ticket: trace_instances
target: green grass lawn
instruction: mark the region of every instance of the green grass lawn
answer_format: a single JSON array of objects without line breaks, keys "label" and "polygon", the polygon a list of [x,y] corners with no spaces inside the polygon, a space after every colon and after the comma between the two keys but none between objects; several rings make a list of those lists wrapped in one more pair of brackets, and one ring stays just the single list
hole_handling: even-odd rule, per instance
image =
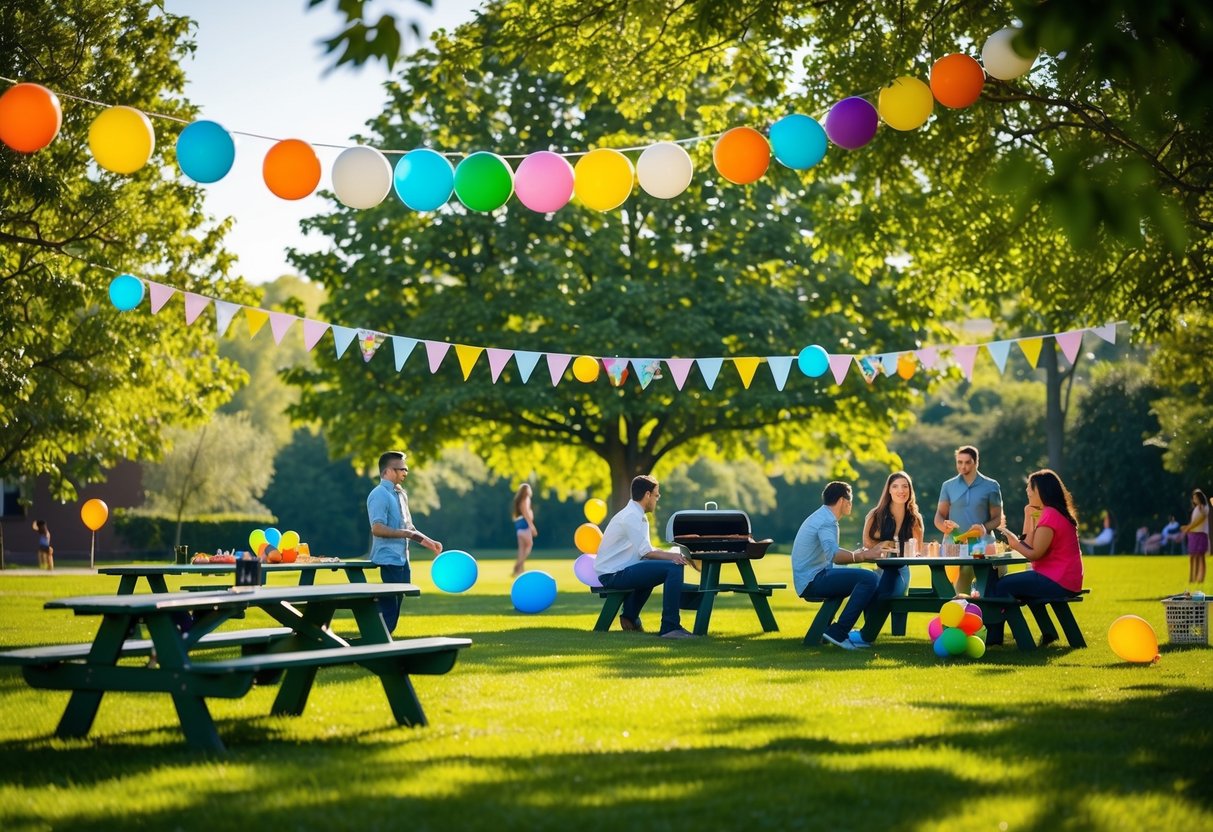
[{"label": "green grass lawn", "polygon": [[[669,643],[645,634],[591,632],[601,604],[572,577],[572,558],[531,561],[557,578],[561,593],[543,615],[518,615],[509,604],[509,560],[483,559],[479,583],[467,594],[452,597],[433,589],[425,562],[413,569],[423,597],[408,600],[396,636],[449,635],[474,639],[449,675],[414,680],[431,725],[421,729],[396,728],[376,678],[358,669],[321,669],[304,717],[268,718],[275,687],[255,688],[245,699],[209,701],[229,752],[203,757],[185,747],[170,699],[164,695],[110,694],[87,741],[62,742],[51,737],[68,694],[31,690],[16,668],[0,668],[0,829],[363,830],[663,829],[984,830],[1213,830],[1213,651],[1169,647],[1160,597],[1185,586],[1186,557],[1088,557],[1086,583],[1093,593],[1074,610],[1091,647],[1075,651],[1056,645],[1028,655],[1004,646],[977,660],[937,660],[926,637],[927,615],[911,615],[908,637],[883,636],[872,652],[803,647],[802,637],[817,609],[783,589],[772,601],[782,631],[765,635],[745,598],[721,595],[708,638]],[[118,579],[91,575],[0,575],[0,648],[92,639],[98,621],[40,608],[47,598],[115,592]],[[1109,649],[1106,634],[1113,619],[1128,612],[1146,617],[1160,637],[1162,658],[1157,665],[1126,665]],[[787,556],[769,556],[758,563],[759,580],[791,582]],[[660,597],[646,607],[645,622],[657,625]],[[246,627],[271,624],[250,614]]]}]

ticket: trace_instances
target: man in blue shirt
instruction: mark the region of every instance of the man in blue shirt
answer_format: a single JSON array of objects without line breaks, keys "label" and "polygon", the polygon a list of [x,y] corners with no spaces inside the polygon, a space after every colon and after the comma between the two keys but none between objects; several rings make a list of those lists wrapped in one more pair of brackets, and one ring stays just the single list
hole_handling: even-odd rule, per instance
[{"label": "man in blue shirt", "polygon": [[852,487],[845,482],[829,482],[822,493],[823,505],[803,522],[795,538],[791,553],[794,584],[797,594],[804,598],[850,597],[838,618],[827,628],[823,636],[824,641],[847,650],[872,646],[851,632],[861,612],[868,616],[876,600],[878,579],[875,573],[866,569],[845,568],[841,565],[878,560],[882,555],[879,545],[850,551],[839,547],[839,518],[849,515],[852,509]]},{"label": "man in blue shirt", "polygon": [[[381,456],[379,462],[381,481],[368,495],[367,507],[372,536],[371,561],[379,566],[381,580],[385,583],[409,583],[411,579],[408,542],[414,541],[437,554],[442,552],[442,544],[424,535],[413,525],[408,507],[407,496],[402,486],[409,470],[405,462],[405,453],[390,450]],[[380,608],[389,633],[393,632],[399,617],[401,597],[379,599]]]},{"label": "man in blue shirt", "polygon": [[[1000,487],[998,482],[981,474],[978,469],[979,451],[973,446],[962,446],[955,451],[957,476],[944,482],[941,488],[934,524],[937,529],[947,535],[958,529],[974,538],[985,535],[1000,525],[1002,514],[1002,500]],[[972,567],[961,567],[955,587],[958,594],[970,595],[974,574]]]}]

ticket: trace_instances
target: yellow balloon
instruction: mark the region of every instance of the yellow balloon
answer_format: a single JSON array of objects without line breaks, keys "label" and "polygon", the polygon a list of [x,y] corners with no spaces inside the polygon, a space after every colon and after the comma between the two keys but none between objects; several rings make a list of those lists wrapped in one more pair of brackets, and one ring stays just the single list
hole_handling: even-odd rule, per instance
[{"label": "yellow balloon", "polygon": [[281,536],[278,548],[282,551],[294,549],[299,545],[300,537],[298,533],[294,531],[286,531]]},{"label": "yellow balloon", "polygon": [[885,123],[896,130],[905,131],[915,130],[924,125],[932,114],[934,98],[928,85],[919,79],[903,75],[881,89],[878,98],[878,112]]},{"label": "yellow balloon", "polygon": [[573,374],[576,379],[584,383],[591,383],[597,380],[600,370],[600,365],[598,361],[592,357],[583,355],[576,358],[573,363]]},{"label": "yellow balloon", "polygon": [[917,367],[917,361],[912,353],[904,353],[898,358],[897,365],[897,373],[902,379],[909,380],[915,374]]},{"label": "yellow balloon", "polygon": [[943,605],[939,614],[941,624],[946,627],[958,627],[963,619],[966,611],[966,603],[952,601]]},{"label": "yellow balloon", "polygon": [[591,498],[584,504],[584,513],[586,518],[590,523],[597,524],[601,523],[605,518],[607,514],[607,505],[603,500],[596,498]]},{"label": "yellow balloon", "polygon": [[155,136],[150,120],[141,111],[125,106],[115,106],[105,110],[94,119],[89,130],[89,147],[98,165],[115,173],[126,174],[134,173],[147,163],[155,149]]},{"label": "yellow balloon", "polygon": [[630,160],[620,152],[612,149],[600,148],[589,152],[578,161],[574,168],[574,194],[586,207],[599,211],[613,210],[623,204],[631,193],[635,178],[635,170]]},{"label": "yellow balloon", "polygon": [[1123,615],[1114,621],[1108,633],[1109,643],[1113,651],[1122,659],[1129,662],[1150,663],[1159,659],[1157,638],[1150,624],[1137,615]]},{"label": "yellow balloon", "polygon": [[85,526],[94,532],[100,529],[108,519],[109,509],[105,502],[95,497],[86,501],[81,507],[81,518]]},{"label": "yellow balloon", "polygon": [[585,523],[578,527],[575,532],[574,540],[575,544],[579,551],[585,554],[595,554],[597,551],[603,536],[602,532],[597,526],[592,523]]}]

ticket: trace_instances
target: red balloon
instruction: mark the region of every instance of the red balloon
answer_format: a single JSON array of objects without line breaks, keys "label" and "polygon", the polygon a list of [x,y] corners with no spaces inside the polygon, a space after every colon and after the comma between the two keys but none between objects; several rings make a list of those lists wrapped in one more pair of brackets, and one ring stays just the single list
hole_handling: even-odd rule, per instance
[{"label": "red balloon", "polygon": [[931,68],[930,79],[930,87],[933,95],[942,105],[955,109],[968,107],[977,101],[984,85],[985,74],[980,64],[974,59],[964,54],[954,53],[938,59]]},{"label": "red balloon", "polygon": [[49,145],[59,132],[62,122],[62,113],[60,103],[55,93],[37,84],[21,83],[13,86],[0,96],[0,140],[14,150],[25,153],[33,153]]}]

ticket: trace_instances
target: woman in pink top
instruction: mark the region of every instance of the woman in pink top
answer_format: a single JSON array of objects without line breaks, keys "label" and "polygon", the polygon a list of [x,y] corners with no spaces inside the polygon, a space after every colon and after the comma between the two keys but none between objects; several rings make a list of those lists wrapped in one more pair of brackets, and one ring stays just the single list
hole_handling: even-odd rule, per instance
[{"label": "woman in pink top", "polygon": [[[1083,580],[1082,558],[1077,530],[1077,517],[1070,494],[1054,470],[1044,469],[1029,475],[1026,492],[1028,501],[1026,508],[1022,538],[1007,529],[1004,515],[1000,530],[1006,537],[1011,548],[1032,562],[1031,570],[1010,575],[1000,579],[992,577],[986,593],[994,598],[1001,594],[1028,602],[1041,630],[1040,646],[1044,646],[1057,640],[1058,635],[1043,605],[1031,605],[1032,601],[1044,601],[1073,596],[1081,592]],[[1002,624],[991,626],[987,644],[1002,643]]]}]

